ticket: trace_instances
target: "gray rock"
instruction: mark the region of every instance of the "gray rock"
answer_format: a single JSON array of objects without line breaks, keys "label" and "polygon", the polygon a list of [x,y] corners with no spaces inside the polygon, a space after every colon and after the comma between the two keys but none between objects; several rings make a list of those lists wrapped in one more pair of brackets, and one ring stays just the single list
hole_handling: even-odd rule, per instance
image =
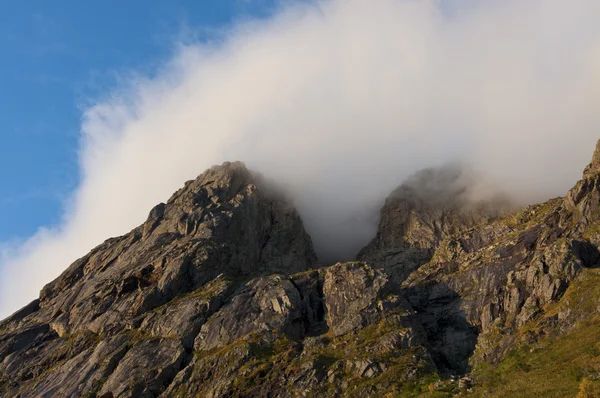
[{"label": "gray rock", "polygon": [[382,309],[377,307],[378,300],[385,298],[391,291],[390,281],[382,271],[374,269],[363,263],[343,263],[328,268],[324,274],[323,290],[327,311],[326,320],[332,334],[338,336],[360,328],[377,320],[381,317]]},{"label": "gray rock", "polygon": [[600,173],[600,140],[599,140],[594,151],[591,163],[584,169],[583,177],[584,179],[591,178]]},{"label": "gray rock", "polygon": [[[124,236],[109,239],[75,262],[41,291],[39,299],[0,323],[0,396],[4,387],[14,392],[24,388],[33,396],[49,392],[71,395],[93,390],[92,384],[108,377],[102,391],[124,396],[143,394],[156,395],[166,388],[169,380],[175,377],[184,358],[184,347],[190,349],[202,326],[228,300],[240,282],[260,275],[304,271],[315,264],[316,256],[298,214],[277,191],[237,162],[213,167],[175,193],[167,202],[152,209],[145,223]],[[69,348],[75,336],[100,336],[104,341],[132,334],[153,341],[133,346],[115,370],[90,371],[94,378],[78,375],[73,369],[86,369],[98,342],[82,343],[77,352]],[[277,315],[287,311],[286,301],[273,302]],[[302,300],[289,279],[284,287],[296,295],[293,299]],[[148,367],[134,371],[134,364],[146,361]],[[160,369],[150,367],[156,360]],[[140,380],[133,388],[128,382]],[[43,380],[31,381],[43,375]]]},{"label": "gray rock", "polygon": [[[435,168],[422,170],[411,177],[390,194],[381,210],[381,215],[377,235],[358,255],[359,259],[383,268],[393,276],[394,280],[400,283],[419,267],[430,260],[435,250],[445,238],[455,235],[476,225],[483,224],[506,213],[511,207],[510,201],[499,195],[483,201],[474,201],[470,189],[473,182],[464,170],[456,166],[448,166],[444,168]],[[478,234],[477,239],[482,239]]]},{"label": "gray rock", "polygon": [[225,306],[203,326],[194,344],[196,351],[207,351],[229,344],[242,337],[258,333],[267,333],[272,332],[283,333],[291,338],[298,339],[304,336],[305,332],[303,320],[303,313],[301,295],[292,282],[288,279],[277,275],[270,277],[261,278],[250,281],[244,288],[237,292],[229,304]]},{"label": "gray rock", "polygon": [[359,255],[360,260],[312,270],[317,260],[299,216],[279,192],[239,163],[227,163],[209,170],[151,210],[146,222],[126,235],[108,240],[68,267],[62,275],[43,289],[40,298],[0,323],[0,395],[26,397],[48,396],[149,397],[161,396],[246,397],[392,396],[406,389],[452,386],[454,393],[476,387],[477,379],[455,377],[446,382],[430,383],[435,374],[462,375],[481,362],[498,362],[510,349],[551,336],[559,336],[600,313],[600,306],[590,304],[587,292],[565,295],[573,281],[586,282],[586,269],[600,265],[600,148],[583,177],[565,196],[506,215],[506,201],[473,202],[463,175],[455,169],[423,171],[395,190],[382,210],[378,235]]},{"label": "gray rock", "polygon": [[173,339],[152,339],[141,341],[130,349],[103,385],[98,394],[102,396],[125,397],[155,397],[168,386],[179,371],[184,357],[184,351],[180,341]]}]

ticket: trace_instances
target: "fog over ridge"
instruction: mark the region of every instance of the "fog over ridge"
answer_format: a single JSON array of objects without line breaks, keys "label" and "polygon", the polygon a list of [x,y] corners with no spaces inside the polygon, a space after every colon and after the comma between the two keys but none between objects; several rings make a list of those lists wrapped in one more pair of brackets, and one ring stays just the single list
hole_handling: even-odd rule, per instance
[{"label": "fog over ridge", "polygon": [[120,235],[143,222],[149,210],[208,167],[229,160],[243,160],[248,167],[287,187],[320,253],[326,257],[349,258],[375,234],[377,212],[386,196],[403,180],[422,168],[460,162],[478,171],[484,186],[500,187],[520,201],[529,203],[564,194],[580,176],[600,135],[600,24],[600,3],[594,0],[503,0],[414,1],[410,0],[332,0],[307,2],[284,2],[272,18],[236,24],[218,41],[175,45],[177,49],[156,76],[133,79],[85,110],[82,123],[80,158],[82,181],[66,208],[62,224],[41,230],[24,244],[0,244],[0,318],[36,297],[40,288],[76,259],[110,236]]}]

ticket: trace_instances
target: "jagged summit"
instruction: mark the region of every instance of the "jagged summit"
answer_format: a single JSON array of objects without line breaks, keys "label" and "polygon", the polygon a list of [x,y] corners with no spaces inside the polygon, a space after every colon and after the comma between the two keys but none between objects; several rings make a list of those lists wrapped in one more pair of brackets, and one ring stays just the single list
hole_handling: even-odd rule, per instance
[{"label": "jagged summit", "polygon": [[[101,333],[108,327],[122,327],[122,314],[136,315],[205,284],[221,274],[232,277],[262,273],[303,271],[316,262],[311,242],[296,211],[287,203],[274,199],[255,185],[253,176],[240,161],[213,167],[175,193],[166,204],[160,204],[151,211],[146,222],[126,235],[108,240],[72,265],[58,278],[43,288],[40,297],[40,306],[62,314],[50,325],[60,334],[86,329]],[[76,300],[77,310],[71,308]]]},{"label": "jagged summit", "polygon": [[501,215],[507,213],[511,206],[508,200],[498,195],[491,196],[485,199],[474,198],[472,190],[475,183],[469,173],[459,166],[452,165],[442,168],[429,168],[416,173],[398,187],[388,196],[382,209],[377,235],[358,255],[359,259],[385,267],[399,282],[421,265],[429,261],[441,241],[446,238],[476,225],[488,222]]},{"label": "jagged summit", "polygon": [[596,143],[596,147],[593,155],[592,160],[588,166],[584,169],[584,175],[583,173],[584,178],[589,178],[600,173],[600,140]]},{"label": "jagged summit", "polygon": [[409,201],[415,206],[436,206],[450,208],[459,208],[465,206],[469,201],[469,191],[471,178],[465,170],[459,165],[450,164],[442,167],[422,169],[411,176],[399,186],[388,196],[387,201],[394,201],[398,199]]},{"label": "jagged summit", "polygon": [[578,181],[574,187],[567,194],[564,201],[565,211],[561,212],[562,225],[570,225],[579,232],[589,235],[591,240],[596,244],[600,243],[600,237],[595,231],[595,226],[600,218],[600,213],[598,209],[600,205],[600,141],[598,141],[591,163],[585,169],[582,180]]},{"label": "jagged summit", "polygon": [[382,208],[378,234],[355,261],[315,269],[316,257],[296,210],[266,182],[239,162],[214,166],[151,210],[145,223],[123,236],[108,240],[77,261],[42,290],[40,298],[0,323],[0,396],[13,397],[61,396],[68,397],[305,397],[458,396],[469,393],[473,396],[575,396],[581,381],[572,374],[583,374],[586,390],[598,384],[593,377],[600,362],[597,351],[600,326],[599,291],[600,237],[600,157],[598,148],[583,177],[564,197],[505,214],[502,200],[472,201],[464,175],[454,169],[422,171],[395,190]]}]

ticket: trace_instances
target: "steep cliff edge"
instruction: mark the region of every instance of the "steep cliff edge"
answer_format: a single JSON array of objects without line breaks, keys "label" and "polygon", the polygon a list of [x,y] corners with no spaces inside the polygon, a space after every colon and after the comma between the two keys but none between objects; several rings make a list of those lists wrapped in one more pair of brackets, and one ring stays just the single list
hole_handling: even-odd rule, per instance
[{"label": "steep cliff edge", "polygon": [[476,198],[473,191],[475,181],[468,171],[458,166],[450,165],[444,168],[432,168],[419,171],[402,184],[390,194],[381,210],[380,219],[377,235],[358,255],[359,259],[383,268],[399,283],[403,281],[419,267],[429,261],[443,240],[474,226],[488,223],[511,211],[511,202],[500,194],[491,194],[484,198]]},{"label": "steep cliff edge", "polygon": [[[600,315],[597,266],[600,262],[600,143],[583,177],[565,196],[512,213],[504,200],[473,201],[459,169],[431,169],[420,172],[393,192],[383,206],[378,234],[360,253],[357,261],[319,268],[311,243],[294,208],[239,162],[213,167],[152,210],[146,222],[123,237],[110,239],[70,266],[60,277],[46,286],[34,302],[0,323],[0,396],[185,397],[410,396],[574,396],[580,388],[594,389],[600,376]],[[551,381],[552,364],[566,368],[570,370],[561,372]],[[532,383],[518,382],[526,376]],[[568,355],[560,347],[571,347]]]},{"label": "steep cliff edge", "polygon": [[[139,379],[131,389],[133,395],[139,393],[137,385],[146,384],[142,390],[151,395],[161,391],[164,384],[175,376],[204,321],[222,305],[241,282],[255,276],[277,272],[297,272],[305,270],[317,261],[311,242],[296,211],[276,193],[261,187],[261,179],[249,172],[242,163],[227,163],[210,169],[175,193],[166,204],[160,204],[151,211],[146,222],[126,235],[108,240],[74,263],[58,278],[44,287],[38,299],[0,324],[0,386],[11,395],[37,396],[41,394],[74,395],[99,390],[106,378],[109,386],[115,385],[110,376],[129,359],[138,366],[146,359],[148,367],[139,369]],[[156,372],[145,371],[153,368],[160,369]]]}]

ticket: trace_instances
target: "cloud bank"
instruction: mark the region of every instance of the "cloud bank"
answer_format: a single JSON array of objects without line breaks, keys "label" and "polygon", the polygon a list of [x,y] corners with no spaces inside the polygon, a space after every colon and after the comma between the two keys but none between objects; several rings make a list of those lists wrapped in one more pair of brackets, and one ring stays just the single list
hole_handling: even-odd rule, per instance
[{"label": "cloud bank", "polygon": [[80,165],[83,180],[68,204],[62,224],[42,230],[21,245],[3,245],[0,260],[0,318],[36,297],[40,288],[75,260],[108,237],[122,234],[141,223],[152,207],[211,165],[237,159],[288,187],[322,256],[348,258],[374,235],[374,216],[386,195],[406,177],[424,167],[459,161],[472,165],[491,185],[503,187],[521,200],[531,202],[563,194],[579,177],[600,134],[600,3],[596,0],[466,0],[446,1],[384,0],[332,0],[309,2],[285,2],[269,20],[242,22],[211,42],[177,44],[175,54],[153,77],[136,76],[84,111],[81,132]]}]

